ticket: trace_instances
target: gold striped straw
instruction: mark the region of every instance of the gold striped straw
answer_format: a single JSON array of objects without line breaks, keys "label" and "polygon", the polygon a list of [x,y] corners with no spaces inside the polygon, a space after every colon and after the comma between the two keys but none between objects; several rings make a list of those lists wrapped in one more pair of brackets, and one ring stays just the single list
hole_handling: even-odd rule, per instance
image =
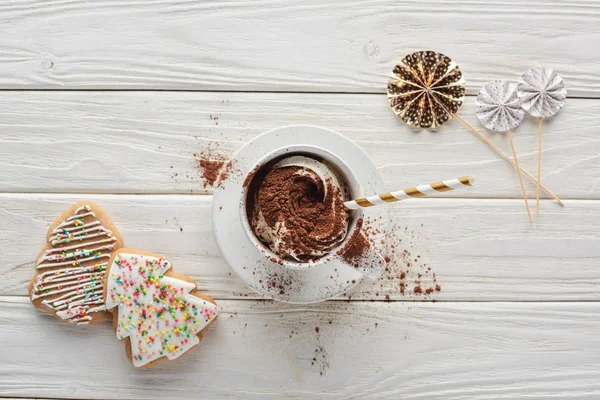
[{"label": "gold striped straw", "polygon": [[437,182],[432,184],[419,186],[393,192],[356,199],[344,203],[346,210],[355,210],[361,208],[399,201],[411,198],[415,198],[422,197],[440,192],[445,192],[469,186],[474,186],[475,178],[471,176],[465,176],[460,178]]}]

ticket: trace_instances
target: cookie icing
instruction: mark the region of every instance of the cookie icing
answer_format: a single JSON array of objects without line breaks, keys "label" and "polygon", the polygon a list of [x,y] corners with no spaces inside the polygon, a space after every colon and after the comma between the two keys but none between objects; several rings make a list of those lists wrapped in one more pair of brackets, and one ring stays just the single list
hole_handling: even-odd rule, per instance
[{"label": "cookie icing", "polygon": [[164,275],[172,266],[168,260],[156,256],[125,253],[118,253],[111,264],[107,278],[106,308],[111,309],[118,306],[118,318],[116,326],[116,334],[119,339],[130,338],[133,365],[139,367],[165,356],[172,361],[199,343],[198,333],[204,329],[218,314],[217,305],[189,293],[197,287],[193,283]]},{"label": "cookie icing", "polygon": [[77,209],[71,217],[60,223],[52,232],[48,242],[53,246],[41,255],[36,263],[36,269],[45,270],[35,277],[31,296],[31,300],[43,299],[42,304],[56,313],[60,318],[79,325],[89,324],[92,319],[91,313],[102,311],[106,311],[103,295],[103,285],[108,259],[116,245],[117,239],[110,230],[106,228],[97,220],[89,221],[97,217],[88,204]]}]

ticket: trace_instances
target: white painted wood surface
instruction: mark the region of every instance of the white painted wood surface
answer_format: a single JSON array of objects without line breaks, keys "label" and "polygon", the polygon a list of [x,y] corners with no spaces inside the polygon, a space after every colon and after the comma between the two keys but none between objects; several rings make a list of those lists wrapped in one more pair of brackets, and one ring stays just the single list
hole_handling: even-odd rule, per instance
[{"label": "white painted wood surface", "polygon": [[504,2],[436,0],[392,2],[332,1],[259,1],[247,2],[164,0],[133,2],[122,0],[87,2],[71,0],[7,0],[0,5],[1,48],[0,88],[107,89],[141,89],[366,92],[382,93],[389,73],[395,62],[409,52],[426,48],[444,52],[460,64],[468,82],[470,93],[476,93],[484,82],[494,78],[515,79],[526,69],[539,65],[555,68],[565,78],[572,96],[598,97],[600,93],[600,72],[597,67],[600,14],[596,1],[536,1]]},{"label": "white painted wood surface", "polygon": [[[505,301],[600,300],[598,285],[600,281],[600,239],[597,234],[600,224],[600,201],[568,201],[562,210],[549,201],[543,202],[543,216],[532,226],[528,225],[522,200],[419,199],[394,204],[392,214],[395,234],[388,242],[410,252],[411,269],[403,259],[394,258],[391,271],[375,282],[365,281],[348,293],[355,300],[385,300],[386,295],[398,300]],[[9,228],[0,230],[0,295],[26,295],[35,257],[43,246],[47,227],[54,217],[76,200],[86,198],[97,202],[112,218],[128,246],[141,248],[168,256],[178,272],[191,275],[198,283],[201,290],[218,299],[259,298],[232,275],[220,254],[212,235],[210,208],[212,196],[165,195],[161,196],[98,195],[0,194],[0,226]],[[434,272],[442,291],[431,296],[414,295],[412,291],[419,274],[425,275],[423,283],[428,283],[427,266]],[[408,272],[404,296],[400,291],[400,280],[395,278],[401,271]]]},{"label": "white painted wood surface", "polygon": [[[251,138],[269,129],[290,124],[314,124],[336,130],[360,144],[379,167],[390,190],[467,175],[477,175],[477,186],[464,191],[448,193],[444,197],[520,198],[521,192],[514,169],[456,120],[435,132],[412,130],[392,113],[385,95],[272,94],[242,93],[120,92],[36,92],[0,92],[0,141],[1,191],[8,192],[160,193],[211,193],[210,187],[204,190],[193,155],[205,152],[229,156]],[[565,109],[556,118],[545,123],[543,182],[563,198],[599,199],[600,153],[600,102],[593,100],[569,99]],[[534,174],[537,163],[536,122],[528,118],[514,133],[520,163]],[[475,116],[473,97],[466,97],[462,115],[510,155],[510,148],[506,136],[485,131]],[[534,195],[534,185],[527,182],[530,196]]]},{"label": "white painted wood surface", "polygon": [[2,297],[0,301],[0,326],[12,339],[0,360],[0,392],[10,396],[31,396],[85,398],[196,398],[268,399],[289,398],[305,399],[456,398],[503,399],[555,397],[597,398],[600,394],[600,360],[596,351],[600,345],[600,307],[598,303],[437,303],[331,302],[309,306],[289,306],[268,302],[242,301],[221,301],[223,312],[207,333],[201,348],[170,364],[164,364],[152,370],[134,370],[125,358],[123,344],[116,340],[110,324],[82,329],[59,323],[21,298]]},{"label": "white painted wood surface", "polygon": [[[481,398],[600,398],[600,263],[599,127],[600,98],[600,6],[594,1],[497,2],[436,0],[393,2],[269,1],[247,2],[166,0],[82,2],[74,0],[11,0],[0,2],[0,343],[6,347],[0,359],[0,398],[138,399],[169,398],[165,382],[176,398],[213,399],[294,398],[298,399]],[[469,174],[477,175],[478,187],[431,199],[396,204],[391,211],[399,249],[411,255],[393,259],[391,269],[378,282],[363,282],[338,300],[311,306],[289,306],[262,300],[231,275],[213,240],[210,224],[211,187],[204,188],[193,156],[204,152],[227,157],[259,133],[285,124],[318,124],[338,131],[359,143],[374,160],[390,189]],[[116,222],[128,245],[166,254],[178,269],[197,280],[202,291],[215,297],[224,310],[201,347],[177,361],[149,371],[133,370],[108,325],[77,329],[33,308],[25,291],[48,225],[69,203],[86,197],[98,202]],[[541,217],[528,227],[514,171],[455,120],[435,132],[413,131],[394,116],[386,103],[385,84],[393,63],[408,52],[428,47],[446,53],[461,65],[472,95],[489,79],[516,79],[523,70],[538,65],[554,68],[565,78],[570,96],[562,113],[544,125],[544,182],[566,200],[565,209],[543,200]],[[528,119],[514,134],[521,164],[535,173],[536,146],[534,121]],[[413,293],[418,281],[431,286],[433,272],[442,291],[426,296]],[[476,120],[473,96],[467,98],[460,115],[484,131]],[[483,132],[508,153],[506,137]]]}]

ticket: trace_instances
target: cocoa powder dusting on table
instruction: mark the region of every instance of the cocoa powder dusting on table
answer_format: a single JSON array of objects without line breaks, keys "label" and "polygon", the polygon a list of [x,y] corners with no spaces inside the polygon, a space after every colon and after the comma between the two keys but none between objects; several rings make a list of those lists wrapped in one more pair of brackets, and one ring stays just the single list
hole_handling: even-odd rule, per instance
[{"label": "cocoa powder dusting on table", "polygon": [[204,152],[199,155],[194,153],[196,165],[204,182],[203,183],[203,188],[212,187],[217,187],[223,183],[228,178],[233,166],[232,161],[223,156],[212,154],[209,152]]},{"label": "cocoa powder dusting on table", "polygon": [[205,187],[209,185],[213,186],[217,179],[219,174],[225,163],[225,161],[221,160],[214,160],[202,158],[197,162],[202,171],[202,177],[205,179],[204,186]]},{"label": "cocoa powder dusting on table", "polygon": [[[410,227],[402,221],[391,221],[384,245],[381,249],[386,263],[383,268],[382,274],[377,281],[371,282],[366,281],[347,295],[352,296],[360,295],[373,300],[380,300],[389,301],[392,296],[405,296],[422,297],[434,301],[433,296],[441,291],[441,287],[437,280],[436,274],[429,263],[429,247],[427,238],[424,234],[424,229],[422,225],[418,227]],[[367,233],[371,232],[371,221],[366,217],[362,228]]]}]

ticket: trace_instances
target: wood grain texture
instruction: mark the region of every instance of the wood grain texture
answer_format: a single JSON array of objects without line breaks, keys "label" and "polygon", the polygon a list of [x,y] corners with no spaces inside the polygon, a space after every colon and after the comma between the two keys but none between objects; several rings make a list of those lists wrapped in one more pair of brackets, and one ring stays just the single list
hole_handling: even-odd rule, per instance
[{"label": "wood grain texture", "polygon": [[384,93],[387,77],[395,62],[409,52],[429,48],[445,53],[462,65],[471,95],[490,79],[515,79],[527,69],[539,65],[556,69],[566,80],[570,96],[598,97],[600,93],[600,52],[598,48],[600,12],[594,1],[540,1],[502,2],[434,0],[394,2],[377,1],[366,3],[358,1],[289,1],[227,2],[221,1],[197,2],[182,0],[83,2],[72,0],[9,0],[0,5],[0,88],[120,89],[225,90],[363,92]]},{"label": "wood grain texture", "polygon": [[[542,201],[542,215],[533,226],[529,226],[521,200],[464,200],[421,199],[395,203],[391,208],[394,233],[381,248],[392,257],[388,270],[378,282],[364,281],[347,294],[356,300],[399,300],[484,301],[517,301],[600,300],[600,271],[597,267],[600,257],[600,201],[568,201],[565,208],[559,209],[547,201]],[[55,195],[2,194],[0,198],[0,295],[25,295],[34,269],[34,258],[43,242],[48,224],[76,199],[87,198],[96,202],[106,211],[124,238],[125,245],[163,254],[172,261],[177,272],[188,275],[197,281],[201,291],[217,299],[246,298],[260,298],[251,292],[233,275],[220,254],[212,234],[210,210],[211,196]],[[434,287],[433,272],[442,291],[427,296],[413,293],[415,286]],[[402,271],[408,275],[403,281],[398,278]],[[405,293],[401,294],[401,282],[405,283]]]},{"label": "wood grain texture", "polygon": [[[75,0],[9,0],[0,2],[0,341],[5,348],[0,359],[0,398],[130,399],[159,398],[431,399],[600,398],[600,268],[600,162],[600,69],[600,8],[596,1],[579,0],[503,2],[435,0],[391,2],[323,1],[244,2],[171,0],[82,2]],[[358,143],[372,158],[390,190],[466,175],[477,175],[477,187],[444,195],[448,199],[424,199],[394,204],[391,209],[393,232],[383,245],[391,259],[381,279],[362,282],[338,300],[310,306],[292,306],[261,300],[233,276],[218,250],[211,231],[211,186],[205,186],[196,163],[200,153],[228,157],[259,133],[288,124],[314,124],[336,130]],[[109,323],[82,328],[62,323],[34,307],[25,294],[49,223],[77,199],[96,200],[123,234],[126,245],[167,255],[179,272],[195,278],[202,293],[215,297],[223,311],[199,348],[179,360],[146,372],[132,368]],[[545,199],[533,226],[528,226],[515,171],[455,120],[434,132],[412,130],[391,113],[384,93],[390,69],[404,54],[426,48],[443,52],[460,64],[472,96],[490,79],[517,79],[522,72],[537,65],[555,69],[565,80],[570,98],[559,116],[544,122],[543,182],[567,201],[564,209]],[[520,163],[534,175],[537,157],[535,120],[528,118],[514,133]],[[484,131],[474,114],[474,97],[469,96],[460,114],[509,154],[508,138]],[[536,187],[526,181],[531,197]]]},{"label": "wood grain texture", "polygon": [[[205,188],[193,156],[204,152],[230,156],[245,143],[264,131],[288,124],[314,124],[334,129],[355,141],[368,153],[380,170],[390,190],[467,175],[477,175],[477,186],[466,190],[443,194],[447,197],[522,198],[514,168],[498,156],[456,120],[433,132],[413,130],[397,118],[390,110],[385,96],[377,95],[127,92],[2,92],[0,98],[0,192],[182,193],[211,193],[211,187]],[[544,153],[543,182],[563,198],[600,199],[598,183],[600,144],[597,128],[600,123],[600,101],[571,99],[558,117],[544,123]],[[537,160],[536,125],[534,118],[529,118],[513,133],[520,163],[535,175]],[[511,150],[506,136],[485,131],[475,116],[473,97],[466,99],[463,115],[509,155]],[[526,182],[530,196],[534,197],[535,185]]]},{"label": "wood grain texture", "polygon": [[399,303],[331,302],[302,307],[251,301],[221,301],[223,312],[207,332],[201,346],[180,359],[149,370],[135,370],[129,363],[109,324],[82,329],[59,323],[20,297],[2,297],[0,301],[0,341],[7,346],[0,361],[0,393],[6,396],[121,399],[158,398],[204,399],[223,398],[237,399],[294,398],[310,399],[471,398],[485,399],[544,398],[597,398],[600,394],[600,362],[595,351],[600,345],[600,303],[431,303],[415,304]]}]

